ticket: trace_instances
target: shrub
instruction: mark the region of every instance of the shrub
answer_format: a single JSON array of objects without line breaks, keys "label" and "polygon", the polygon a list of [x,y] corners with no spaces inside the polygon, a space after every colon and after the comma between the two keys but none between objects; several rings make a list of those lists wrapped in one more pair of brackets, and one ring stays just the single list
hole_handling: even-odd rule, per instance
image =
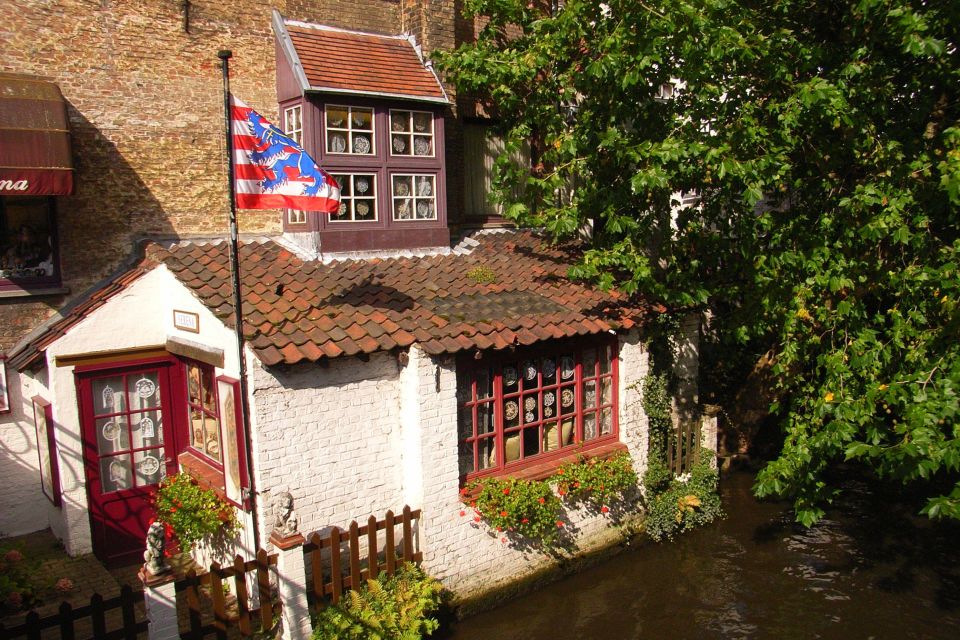
[{"label": "shrub", "polygon": [[625,452],[608,459],[582,459],[575,463],[563,464],[555,477],[558,482],[558,489],[561,495],[571,502],[585,502],[605,513],[611,501],[622,498],[627,491],[637,486],[638,478],[633,468],[630,456]]},{"label": "shrub", "polygon": [[471,502],[477,522],[481,518],[498,531],[519,535],[548,547],[553,544],[563,523],[560,519],[562,512],[562,505],[547,482],[515,479],[488,478],[473,481],[463,491],[464,495],[479,491]]},{"label": "shrub", "polygon": [[718,484],[718,472],[707,462],[701,462],[695,465],[687,479],[677,478],[671,480],[666,490],[660,493],[648,495],[648,513],[644,523],[645,530],[655,540],[672,539],[679,534],[709,523],[723,516],[720,498],[717,492]]},{"label": "shrub", "polygon": [[648,500],[657,495],[663,492],[668,488],[673,477],[672,473],[664,461],[660,456],[651,455],[648,460],[648,466],[643,478],[643,483],[646,495]]},{"label": "shrub", "polygon": [[180,473],[163,479],[154,501],[157,513],[157,520],[169,526],[182,546],[182,551],[189,551],[197,542],[209,538],[213,540],[222,539],[235,534],[240,528],[233,506],[218,496],[213,490],[201,488],[196,479],[185,473]]},{"label": "shrub", "polygon": [[432,633],[439,625],[438,620],[429,616],[438,609],[441,599],[441,584],[428,576],[414,565],[408,563],[401,566],[392,578],[382,574],[376,579],[369,580],[361,590],[347,592],[338,605],[331,605],[321,611],[314,626],[313,640],[415,640]]},{"label": "shrub", "polygon": [[37,588],[32,578],[37,563],[31,561],[25,557],[18,547],[8,546],[0,546],[0,610],[18,611],[29,607],[37,603]]}]

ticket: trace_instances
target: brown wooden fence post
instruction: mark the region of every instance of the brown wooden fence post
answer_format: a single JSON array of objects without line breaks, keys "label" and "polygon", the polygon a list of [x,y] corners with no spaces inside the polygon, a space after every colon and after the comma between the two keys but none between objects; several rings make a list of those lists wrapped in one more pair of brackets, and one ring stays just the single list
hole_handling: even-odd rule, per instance
[{"label": "brown wooden fence post", "polygon": [[[281,637],[285,640],[306,640],[310,638],[312,631],[307,595],[307,587],[303,546],[305,539],[300,533],[284,536],[276,530],[271,534],[270,541],[278,551],[277,566],[279,599],[281,604]],[[270,606],[270,603],[261,601],[261,606]],[[319,549],[315,552],[319,555]]]},{"label": "brown wooden fence post", "polygon": [[[148,621],[148,640],[179,640],[180,636],[178,626],[174,575],[170,572],[156,576],[142,567],[139,575],[144,587],[144,596],[145,608]],[[127,624],[127,612],[124,611],[124,623]]]}]

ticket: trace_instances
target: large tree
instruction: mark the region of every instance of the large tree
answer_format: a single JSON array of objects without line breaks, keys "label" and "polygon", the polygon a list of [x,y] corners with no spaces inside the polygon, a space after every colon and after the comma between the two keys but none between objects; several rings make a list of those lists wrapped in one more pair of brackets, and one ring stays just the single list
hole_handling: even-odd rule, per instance
[{"label": "large tree", "polygon": [[[508,146],[496,170],[496,194],[510,217],[563,236],[592,225],[592,245],[573,274],[660,300],[675,308],[710,307],[723,339],[770,348],[781,401],[774,409],[785,430],[782,452],[758,475],[757,493],[792,497],[799,521],[812,524],[834,494],[824,472],[843,460],[862,461],[884,477],[929,483],[927,514],[960,519],[960,427],[957,423],[960,382],[960,238],[958,231],[960,196],[960,3],[956,0],[691,0],[526,2],[522,0],[465,0],[466,10],[483,25],[477,40],[438,60],[461,93],[484,96]],[[697,205],[676,208],[677,192],[696,193]],[[530,149],[531,165],[514,162],[522,148]],[[662,85],[677,87],[667,100]]]}]

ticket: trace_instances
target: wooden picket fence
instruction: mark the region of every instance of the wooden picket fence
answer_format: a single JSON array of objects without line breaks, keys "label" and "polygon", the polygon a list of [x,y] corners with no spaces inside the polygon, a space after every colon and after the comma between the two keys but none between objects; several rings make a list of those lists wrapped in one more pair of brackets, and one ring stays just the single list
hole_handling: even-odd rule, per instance
[{"label": "wooden picket fence", "polygon": [[[232,565],[223,566],[216,562],[211,565],[209,572],[198,575],[195,570],[190,570],[185,577],[175,583],[175,592],[184,594],[186,603],[188,630],[180,635],[185,640],[199,639],[212,635],[220,639],[228,638],[228,631],[235,627],[242,637],[251,637],[255,630],[266,633],[272,630],[279,611],[270,577],[271,567],[277,565],[277,555],[259,549],[254,560],[246,561],[237,554]],[[248,572],[255,572],[259,607],[251,610],[246,578]],[[233,592],[236,597],[236,612],[228,612],[224,583],[233,578]],[[205,621],[201,587],[207,588],[212,606],[212,620]]]},{"label": "wooden picket fence", "polygon": [[[105,600],[100,594],[95,594],[91,597],[89,605],[74,608],[67,602],[61,603],[58,613],[42,617],[35,611],[28,613],[24,623],[7,629],[0,623],[0,640],[12,640],[23,638],[30,640],[38,640],[52,637],[67,640],[111,640],[116,639],[133,640],[146,636],[148,623],[145,618],[137,620],[136,606],[143,603],[143,591],[135,591],[128,585],[124,585],[119,595]],[[115,616],[108,616],[109,612],[119,609],[121,626],[115,628]]]},{"label": "wooden picket fence", "polygon": [[681,422],[674,433],[674,437],[668,438],[667,457],[668,466],[676,476],[689,472],[699,462],[701,445],[701,421],[690,422]]},{"label": "wooden picket fence", "polygon": [[[382,572],[392,576],[403,562],[413,562],[419,565],[422,560],[422,552],[416,544],[413,529],[414,521],[419,521],[421,509],[413,510],[405,505],[399,518],[390,510],[381,521],[371,515],[364,526],[353,520],[346,531],[334,527],[322,537],[319,533],[312,534],[303,548],[305,563],[311,570],[311,579],[308,588],[308,598],[313,608],[317,609],[325,600],[336,605],[345,591],[359,588],[368,578],[375,578]],[[365,561],[361,562],[361,548],[365,539]],[[383,532],[383,546],[378,545],[379,532]],[[400,537],[398,541],[396,528],[400,528]]]}]

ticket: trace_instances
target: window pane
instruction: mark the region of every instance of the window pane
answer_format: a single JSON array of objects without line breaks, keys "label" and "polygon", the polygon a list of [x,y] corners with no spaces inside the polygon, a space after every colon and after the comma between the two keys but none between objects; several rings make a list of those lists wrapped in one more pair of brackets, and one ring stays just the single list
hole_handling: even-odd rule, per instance
[{"label": "window pane", "polygon": [[352,116],[352,128],[356,130],[361,130],[372,131],[373,127],[373,110],[369,109],[351,108]]},{"label": "window pane", "polygon": [[204,450],[205,437],[203,419],[203,414],[199,409],[191,408],[190,415],[191,443],[192,447],[201,451]]},{"label": "window pane", "polygon": [[95,419],[99,452],[102,455],[126,450],[130,448],[129,437],[127,426],[127,417],[122,415],[112,417]]},{"label": "window pane", "polygon": [[392,134],[391,139],[391,152],[395,155],[410,155],[412,151],[412,146],[409,141],[409,135],[399,134]]},{"label": "window pane", "polygon": [[433,156],[433,142],[430,137],[420,136],[413,136],[413,153],[417,156]]},{"label": "window pane", "polygon": [[540,431],[538,427],[533,427],[524,429],[523,444],[523,457],[526,458],[536,455],[541,452],[540,443]]},{"label": "window pane", "polygon": [[495,430],[494,419],[494,406],[493,402],[486,402],[477,406],[477,434],[484,434],[491,433]]},{"label": "window pane", "polygon": [[505,462],[507,463],[518,460],[520,457],[520,433],[516,432],[510,434],[505,437]]},{"label": "window pane", "polygon": [[518,388],[518,383],[519,375],[517,365],[508,365],[503,367],[502,372],[502,382],[504,393],[510,393],[515,392]]},{"label": "window pane", "polygon": [[204,433],[206,439],[204,449],[207,455],[218,462],[220,461],[220,438],[218,421],[214,417],[208,416],[204,416]]},{"label": "window pane", "polygon": [[576,363],[575,358],[571,355],[565,355],[561,357],[559,362],[560,366],[560,370],[561,380],[568,381],[573,379],[575,372],[575,365]]},{"label": "window pane", "polygon": [[113,376],[104,378],[97,379],[92,382],[92,391],[94,406],[94,413],[98,415],[109,414],[123,411],[125,407],[123,400],[123,381],[121,376]]},{"label": "window pane", "polygon": [[408,198],[394,199],[394,214],[396,219],[404,220],[413,219],[413,206],[412,199]]},{"label": "window pane", "polygon": [[373,154],[373,147],[370,134],[362,133],[352,133],[352,143],[351,147],[354,154],[369,155]]},{"label": "window pane", "polygon": [[523,419],[524,423],[531,423],[537,421],[539,418],[540,413],[538,403],[538,395],[535,393],[530,395],[525,395],[523,401]]},{"label": "window pane", "polygon": [[556,415],[557,407],[556,408],[557,400],[557,394],[555,390],[549,390],[543,392],[543,414],[544,418],[550,418]]},{"label": "window pane", "polygon": [[574,412],[576,408],[575,403],[575,388],[571,385],[566,385],[561,388],[560,395],[560,410],[562,414],[569,414]]},{"label": "window pane", "polygon": [[611,369],[611,364],[613,356],[613,351],[612,346],[608,345],[603,348],[601,352],[603,355],[601,359],[601,373],[610,373]]},{"label": "window pane", "polygon": [[541,372],[545,383],[548,381],[553,382],[556,377],[556,362],[551,358],[544,358],[542,362]]},{"label": "window pane", "polygon": [[433,196],[435,192],[434,185],[434,176],[416,176],[416,195],[419,197],[429,197]]},{"label": "window pane", "polygon": [[347,126],[349,115],[347,108],[339,107],[333,107],[327,106],[327,126],[337,128],[347,128]]},{"label": "window pane", "polygon": [[601,378],[600,382],[601,386],[601,403],[606,404],[611,403],[612,399],[612,379],[608,377],[604,378]]},{"label": "window pane", "polygon": [[493,393],[493,382],[492,371],[489,369],[483,369],[478,371],[476,380],[477,384],[477,395],[478,399],[492,397]]},{"label": "window pane", "polygon": [[523,377],[523,385],[525,389],[535,388],[537,386],[538,376],[538,370],[536,361],[532,360],[528,360],[523,363],[522,371]]},{"label": "window pane", "polygon": [[611,408],[606,408],[601,411],[601,427],[600,431],[601,435],[607,435],[612,433],[612,412]]},{"label": "window pane", "polygon": [[393,111],[391,114],[391,131],[396,132],[405,132],[410,130],[409,120],[410,116],[410,112],[406,111]]},{"label": "window pane", "polygon": [[100,472],[101,488],[103,493],[107,493],[127,489],[133,487],[133,479],[130,464],[129,455],[113,456],[100,459]]},{"label": "window pane", "polygon": [[584,407],[588,409],[595,407],[597,403],[596,390],[596,380],[591,380],[584,383]]},{"label": "window pane", "polygon": [[433,119],[432,114],[424,112],[415,112],[413,115],[413,120],[414,130],[418,133],[432,133],[433,129]]},{"label": "window pane", "polygon": [[597,436],[596,413],[584,414],[583,425],[584,423],[584,439],[587,440],[595,439]]},{"label": "window pane", "polygon": [[583,352],[583,365],[582,369],[584,377],[592,377],[596,375],[596,367],[597,353],[596,349],[585,349]]},{"label": "window pane", "polygon": [[146,412],[139,412],[131,414],[131,428],[133,439],[133,448],[142,448],[155,446],[163,444],[163,432],[161,415],[159,411],[150,411]]},{"label": "window pane", "polygon": [[496,439],[492,437],[483,439],[478,442],[479,450],[478,457],[481,470],[497,466]]},{"label": "window pane", "polygon": [[341,198],[351,196],[352,194],[352,183],[351,176],[343,174],[332,175],[336,181],[337,181],[341,188]]},{"label": "window pane", "polygon": [[516,398],[505,401],[504,405],[504,411],[503,409],[505,426],[510,427],[515,426],[519,424],[520,409],[518,400]]},{"label": "window pane", "polygon": [[363,198],[361,199],[357,199],[354,203],[354,219],[363,221],[366,220],[375,220],[375,203],[373,199],[369,198]]},{"label": "window pane", "polygon": [[158,382],[158,374],[155,370],[127,377],[127,390],[130,403],[132,409],[154,408],[160,405],[160,394]]},{"label": "window pane", "polygon": [[166,476],[166,468],[163,462],[163,449],[149,449],[151,450],[136,452],[134,454],[134,462],[136,473],[136,484],[139,486],[150,485],[159,483]]},{"label": "window pane", "polygon": [[18,279],[51,277],[55,275],[50,205],[47,197],[25,197],[5,196],[0,199],[0,278]]},{"label": "window pane", "polygon": [[410,196],[413,192],[412,181],[412,176],[393,176],[393,196],[402,197]]}]

